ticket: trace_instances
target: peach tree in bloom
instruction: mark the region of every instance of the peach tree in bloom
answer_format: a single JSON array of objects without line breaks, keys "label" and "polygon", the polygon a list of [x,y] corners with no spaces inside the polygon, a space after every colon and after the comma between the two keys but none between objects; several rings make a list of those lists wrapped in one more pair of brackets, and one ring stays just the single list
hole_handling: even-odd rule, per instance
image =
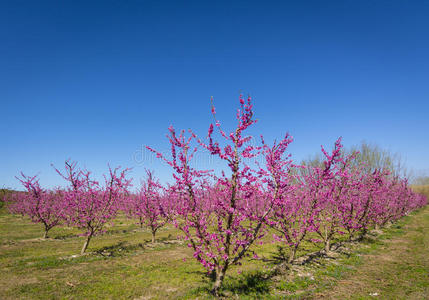
[{"label": "peach tree in bloom", "polygon": [[114,169],[109,168],[109,174],[104,176],[104,185],[92,179],[90,171],[84,171],[77,168],[77,163],[66,161],[64,173],[56,169],[59,174],[70,184],[65,193],[64,209],[66,222],[70,225],[78,228],[84,230],[85,242],[81,251],[81,255],[85,252],[92,238],[99,233],[103,232],[105,224],[112,220],[116,215],[121,206],[121,202],[128,192],[127,189],[130,185],[130,180],[126,178],[128,169],[121,170],[119,167]]},{"label": "peach tree in bloom", "polygon": [[21,214],[29,217],[34,222],[43,224],[44,228],[44,238],[48,238],[48,232],[60,223],[62,219],[64,210],[64,194],[59,190],[55,190],[51,191],[44,189],[40,186],[39,180],[36,176],[30,177],[21,173],[21,178],[17,177],[24,187],[26,191],[13,194],[12,202],[9,208],[11,212]]},{"label": "peach tree in bloom", "polygon": [[[264,223],[282,189],[286,188],[278,180],[277,168],[282,168],[274,162],[280,159],[291,139],[287,136],[277,145],[273,147],[271,152],[262,150],[268,147],[249,145],[253,137],[245,135],[246,130],[256,122],[253,116],[253,111],[250,97],[246,101],[240,96],[240,108],[236,114],[237,124],[235,130],[229,133],[223,130],[216,118],[215,109],[212,103],[212,112],[216,124],[211,124],[208,131],[207,142],[202,141],[191,130],[188,137],[183,130],[178,134],[173,127],[169,128],[168,138],[171,145],[171,159],[161,153],[148,147],[153,152],[171,166],[174,171],[175,184],[172,196],[178,204],[174,223],[182,232],[189,245],[194,251],[194,258],[202,264],[211,275],[214,280],[212,294],[219,295],[222,283],[229,268],[234,265],[241,264],[241,260],[249,253],[251,246],[264,235]],[[191,162],[199,146],[225,163],[226,169],[218,176],[209,170],[197,170]],[[271,156],[265,168],[250,167],[250,161],[256,162],[258,157]],[[222,145],[214,139],[214,133],[215,127],[223,141]]]},{"label": "peach tree in bloom", "polygon": [[[292,165],[291,161],[279,159],[273,165],[282,165],[286,167],[280,169],[278,181],[285,187],[280,195],[272,212],[267,220],[267,224],[274,230],[274,239],[285,244],[291,250],[287,262],[292,263],[301,244],[308,236],[309,233],[314,232],[320,235],[325,243],[325,249],[329,247],[332,236],[336,233],[339,221],[339,217],[336,211],[338,199],[341,193],[342,187],[336,186],[336,181],[341,177],[339,173],[341,170],[336,169],[336,164],[341,161],[341,156],[340,152],[341,146],[340,139],[338,139],[331,154],[328,154],[322,146],[322,151],[326,158],[322,166],[304,166]],[[292,180],[291,175],[291,171],[294,175]],[[335,188],[340,189],[335,193]],[[344,181],[340,179],[343,185]]]},{"label": "peach tree in bloom", "polygon": [[155,241],[156,232],[165,225],[168,219],[168,214],[169,200],[165,194],[161,185],[157,179],[156,179],[151,171],[146,171],[147,176],[145,180],[142,180],[140,189],[137,193],[129,195],[124,201],[125,211],[129,216],[137,218],[141,227],[145,226],[150,229],[152,236],[152,243],[156,242]]},{"label": "peach tree in bloom", "polygon": [[321,146],[325,158],[322,168],[318,167],[314,167],[310,173],[312,176],[308,181],[309,185],[313,185],[314,196],[317,206],[314,223],[315,224],[314,231],[319,236],[323,243],[325,252],[328,253],[331,249],[331,242],[336,233],[344,234],[340,229],[343,220],[341,212],[341,208],[344,203],[350,200],[347,196],[346,192],[348,188],[350,173],[349,164],[354,156],[345,157],[341,152],[342,146],[340,137],[335,143],[334,148],[330,154]]}]

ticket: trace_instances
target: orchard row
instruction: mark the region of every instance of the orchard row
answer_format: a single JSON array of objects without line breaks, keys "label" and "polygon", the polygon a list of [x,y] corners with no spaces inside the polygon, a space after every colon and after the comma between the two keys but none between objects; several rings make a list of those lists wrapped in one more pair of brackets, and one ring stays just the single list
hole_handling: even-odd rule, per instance
[{"label": "orchard row", "polygon": [[[191,131],[176,132],[173,127],[169,128],[169,141],[171,145],[171,156],[167,157],[152,148],[147,147],[172,168],[174,184],[162,186],[149,170],[138,192],[131,192],[131,179],[127,178],[128,169],[110,168],[104,183],[96,182],[90,172],[79,169],[76,163],[67,161],[64,170],[55,169],[68,183],[68,188],[48,190],[41,187],[37,177],[27,177],[23,173],[19,179],[28,192],[15,194],[9,206],[12,212],[29,216],[33,221],[44,224],[46,238],[50,229],[59,224],[80,228],[86,237],[81,253],[86,250],[92,238],[103,231],[106,223],[111,222],[120,211],[149,228],[155,241],[156,231],[169,222],[182,232],[182,237],[194,252],[194,257],[214,277],[213,294],[218,295],[224,278],[230,266],[240,264],[243,258],[254,252],[251,246],[261,240],[269,232],[275,232],[274,239],[290,248],[289,263],[293,262],[302,242],[309,238],[329,252],[333,238],[339,234],[347,234],[350,239],[362,237],[370,228],[383,226],[398,219],[416,209],[426,205],[427,199],[411,190],[406,180],[385,169],[370,168],[358,158],[358,152],[347,154],[342,148],[341,139],[337,140],[332,151],[328,152],[322,147],[324,162],[317,165],[296,165],[286,151],[293,138],[287,134],[282,140],[271,145],[267,144],[262,137],[257,147],[251,136],[245,136],[246,130],[255,123],[251,100],[240,97],[240,107],[237,112],[237,127],[231,132],[225,132],[216,117],[215,109],[212,103],[212,113],[216,121],[209,126],[207,138],[203,140]],[[192,159],[201,148],[225,163],[225,170],[219,174],[211,170],[200,170],[194,167]],[[216,134],[222,141],[215,141]]]}]

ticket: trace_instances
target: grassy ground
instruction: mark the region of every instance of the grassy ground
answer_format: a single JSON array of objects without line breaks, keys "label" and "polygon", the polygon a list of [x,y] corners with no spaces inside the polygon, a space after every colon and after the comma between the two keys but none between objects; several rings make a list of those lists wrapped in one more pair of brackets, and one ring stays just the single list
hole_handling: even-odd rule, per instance
[{"label": "grassy ground", "polygon": [[[197,298],[201,299],[212,298],[208,293],[211,284],[203,269],[192,257],[192,252],[174,237],[179,233],[173,228],[169,227],[159,231],[157,244],[151,245],[149,232],[141,229],[128,220],[120,217],[107,233],[92,239],[88,255],[77,256],[84,241],[77,230],[59,227],[53,229],[48,240],[39,239],[42,234],[41,226],[29,222],[26,218],[11,215],[0,209],[0,290],[0,299],[154,299],[177,298],[182,299]],[[410,216],[406,217],[384,232],[381,237],[367,239],[363,243],[347,244],[338,244],[336,253],[330,257],[314,256],[307,264],[294,266],[288,270],[273,271],[282,252],[278,245],[268,241],[257,248],[260,259],[248,259],[242,267],[231,269],[225,283],[224,293],[227,298],[251,299],[256,298],[275,299],[332,298],[339,299],[350,298],[363,299],[376,296],[387,299],[420,299],[429,298],[429,275],[428,246],[429,208],[428,207]],[[305,244],[299,255],[317,250],[313,244]]]},{"label": "grassy ground", "polygon": [[381,299],[429,299],[429,208],[427,207],[416,214],[404,218],[390,229],[367,250],[363,252],[362,263],[352,274],[348,274],[338,281],[335,289],[326,294],[318,294],[318,296],[335,299],[371,299],[376,296]]}]

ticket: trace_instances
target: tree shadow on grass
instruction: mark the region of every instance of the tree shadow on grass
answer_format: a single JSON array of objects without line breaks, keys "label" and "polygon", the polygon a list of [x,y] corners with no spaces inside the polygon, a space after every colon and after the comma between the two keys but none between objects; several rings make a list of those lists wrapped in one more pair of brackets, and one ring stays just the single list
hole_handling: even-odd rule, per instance
[{"label": "tree shadow on grass", "polygon": [[270,253],[268,259],[267,257],[261,258],[262,261],[270,264],[274,266],[278,265],[283,264],[288,261],[289,257],[289,254],[286,253],[286,247],[285,247],[281,245],[277,245],[276,248],[276,250]]},{"label": "tree shadow on grass", "polygon": [[140,250],[145,249],[145,245],[143,243],[133,244],[128,244],[123,241],[121,241],[113,245],[107,246],[102,247],[94,250],[94,254],[95,253],[104,257],[115,257],[122,256],[132,251]]},{"label": "tree shadow on grass", "polygon": [[180,243],[180,241],[172,240],[167,237],[164,237],[159,239],[154,243],[151,242],[151,240],[144,240],[143,242],[135,244],[129,244],[125,241],[120,241],[112,245],[106,246],[93,250],[93,253],[100,255],[104,257],[116,257],[123,256],[131,252],[142,250],[150,250],[162,248],[162,249],[170,247],[176,244]]},{"label": "tree shadow on grass", "polygon": [[177,244],[183,244],[183,241],[178,239],[173,238],[173,237],[170,233],[168,236],[158,237],[156,237],[155,242],[156,243],[152,243],[152,241],[150,238],[144,240],[144,244],[148,244],[157,245],[162,244],[166,245]]},{"label": "tree shadow on grass", "polygon": [[337,259],[339,255],[344,255],[349,256],[349,251],[343,246],[347,243],[337,242],[332,244],[331,248],[331,252],[326,253],[324,249],[320,249],[312,252],[308,251],[303,255],[296,257],[293,263],[288,262],[289,257],[289,253],[286,252],[287,247],[278,244],[275,252],[272,252],[270,258],[263,258],[262,261],[272,264],[273,268],[272,271],[277,274],[282,273],[289,269],[295,265],[304,265],[319,261],[321,258],[328,259]]},{"label": "tree shadow on grass", "polygon": [[[118,234],[129,233],[133,231],[133,229],[109,229],[107,230],[98,234],[98,235],[102,236],[106,236]],[[81,235],[83,234],[71,233],[65,233],[63,234],[58,234],[53,237],[53,239],[63,240],[71,238],[75,238],[83,236]]]},{"label": "tree shadow on grass", "polygon": [[76,238],[82,236],[78,234],[68,233],[67,234],[63,234],[57,235],[54,237],[52,238],[58,240],[63,240],[71,238]]},{"label": "tree shadow on grass", "polygon": [[[227,276],[223,284],[223,286],[220,292],[222,299],[227,299],[238,296],[251,296],[259,298],[270,293],[270,280],[273,274],[259,271],[249,271],[251,272],[246,272],[234,277]],[[190,273],[202,275],[202,281],[200,286],[190,291],[189,296],[195,297],[196,296],[202,296],[206,297],[213,294],[211,293],[214,281],[207,272],[197,271],[189,272]]]},{"label": "tree shadow on grass", "polygon": [[269,279],[273,276],[265,272],[257,271],[250,272],[244,273],[237,277],[233,278],[229,278],[225,283],[223,289],[223,293],[227,294],[250,295],[261,295],[266,294],[270,292],[270,283]]}]

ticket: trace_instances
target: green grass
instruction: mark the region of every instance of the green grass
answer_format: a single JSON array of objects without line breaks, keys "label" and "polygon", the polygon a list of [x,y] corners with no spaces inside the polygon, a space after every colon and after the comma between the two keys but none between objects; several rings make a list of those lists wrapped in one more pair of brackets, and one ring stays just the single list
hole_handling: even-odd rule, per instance
[{"label": "green grass", "polygon": [[428,255],[429,243],[429,208],[425,207],[419,211],[403,218],[398,222],[385,230],[381,236],[374,240],[366,240],[359,249],[355,252],[360,258],[356,268],[351,272],[345,272],[332,290],[327,293],[320,291],[316,296],[335,299],[373,299],[376,294],[379,299],[429,299],[429,259]]},{"label": "green grass", "polygon": [[[192,251],[175,238],[179,232],[171,226],[161,229],[157,235],[158,242],[152,246],[150,232],[141,228],[121,216],[106,233],[93,239],[85,256],[77,255],[84,241],[76,229],[57,227],[50,232],[50,240],[41,240],[42,227],[22,217],[8,214],[3,207],[0,211],[0,293],[0,299],[187,299],[192,298],[211,299],[209,292],[211,283],[204,270],[192,257]],[[282,248],[267,237],[265,243],[254,248],[261,259],[246,259],[242,265],[231,268],[225,280],[223,292],[226,298],[255,299],[299,299],[317,297],[347,298],[351,294],[341,294],[342,281],[366,280],[367,257],[384,255],[395,239],[405,239],[410,246],[404,248],[400,255],[407,258],[393,260],[382,280],[385,284],[379,292],[393,297],[402,288],[410,295],[428,295],[428,265],[427,260],[429,216],[429,208],[404,218],[383,232],[382,236],[365,240],[358,244],[345,244],[335,258],[316,257],[308,263],[282,272],[275,271],[274,267],[280,262]],[[318,250],[317,246],[311,243],[304,243],[297,256]],[[378,281],[367,280],[368,290],[374,290]],[[397,286],[397,273],[406,275],[399,275],[404,284]],[[338,236],[336,241],[345,240],[347,236]],[[361,297],[369,296],[364,290]],[[407,283],[405,276],[411,278]]]}]

